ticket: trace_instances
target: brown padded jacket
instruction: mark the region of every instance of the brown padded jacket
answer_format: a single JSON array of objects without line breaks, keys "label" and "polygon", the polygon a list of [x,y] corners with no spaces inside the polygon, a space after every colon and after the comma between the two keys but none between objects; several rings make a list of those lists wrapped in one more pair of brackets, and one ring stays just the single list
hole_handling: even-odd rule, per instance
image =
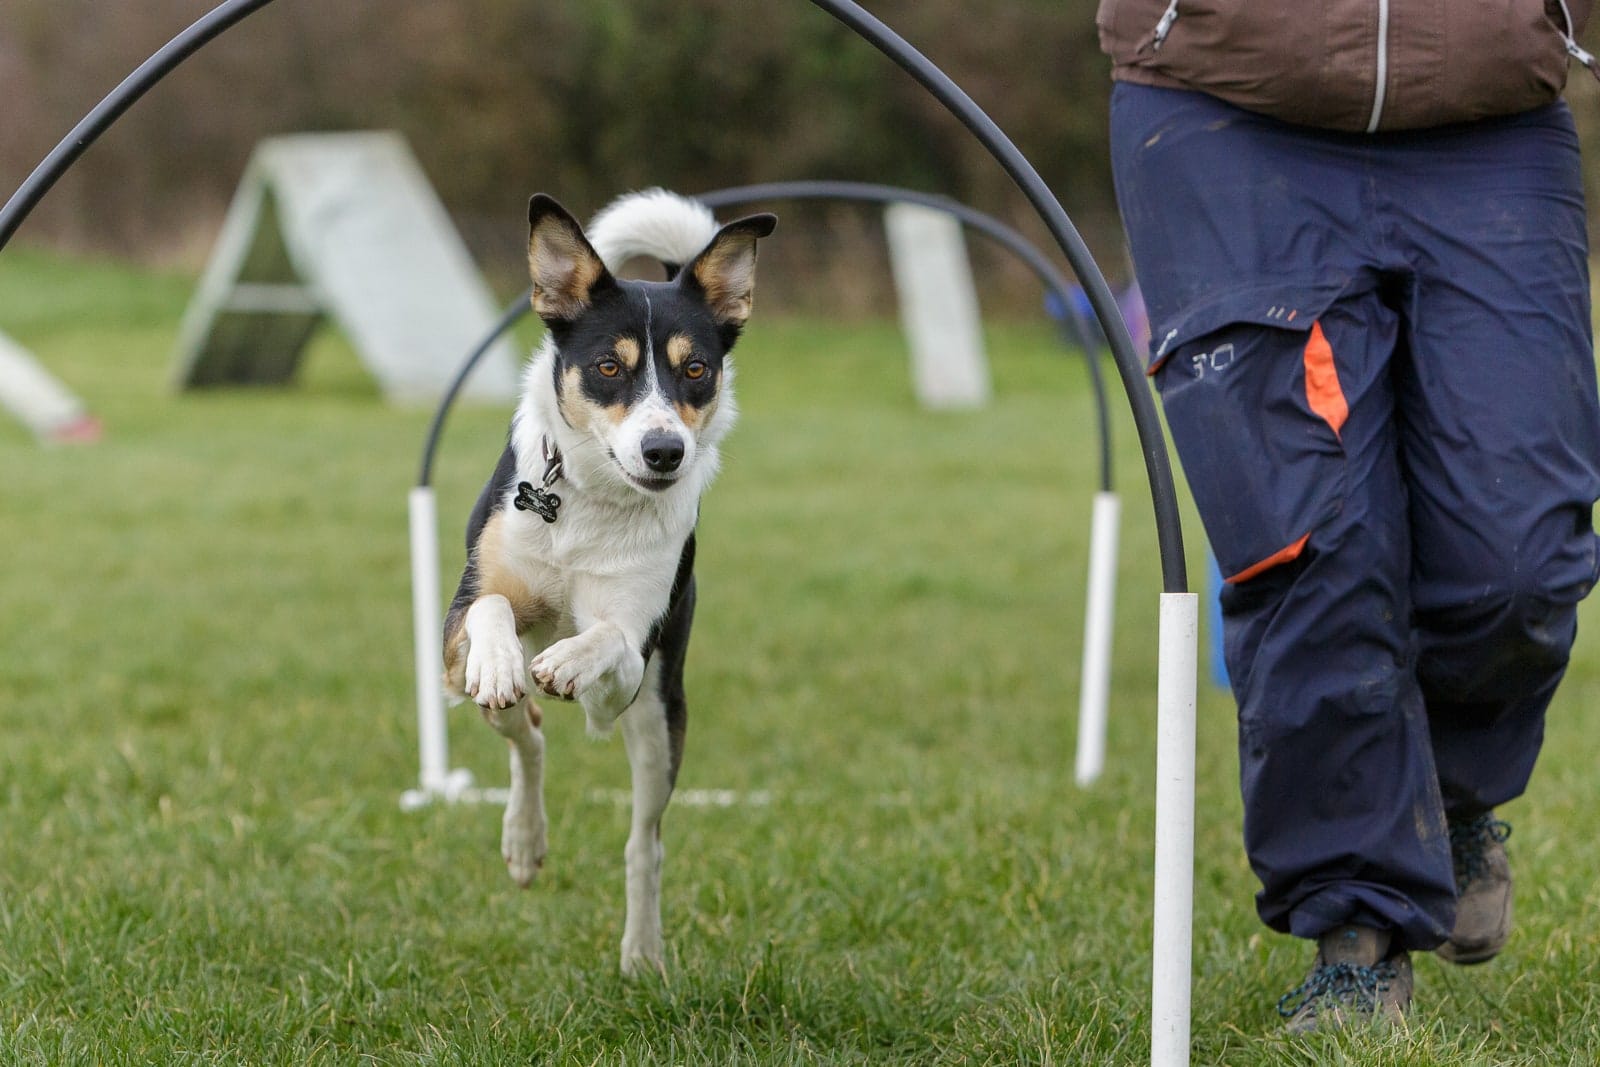
[{"label": "brown padded jacket", "polygon": [[1528,110],[1556,99],[1565,85],[1569,55],[1594,63],[1574,42],[1592,12],[1592,0],[1100,0],[1097,21],[1102,50],[1112,58],[1114,79],[1141,84],[1203,91],[1241,107],[1296,123],[1340,130],[1372,132],[1427,127]]}]

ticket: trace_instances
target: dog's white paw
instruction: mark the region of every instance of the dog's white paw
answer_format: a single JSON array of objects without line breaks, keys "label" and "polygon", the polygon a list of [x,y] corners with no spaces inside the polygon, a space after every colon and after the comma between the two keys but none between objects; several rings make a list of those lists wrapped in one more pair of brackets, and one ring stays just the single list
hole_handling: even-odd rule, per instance
[{"label": "dog's white paw", "polygon": [[482,708],[493,710],[508,708],[517,703],[527,692],[520,644],[513,637],[509,640],[493,641],[474,641],[469,646],[465,668],[465,690]]},{"label": "dog's white paw", "polygon": [[521,888],[528,888],[538,875],[546,855],[546,819],[542,810],[532,810],[527,807],[508,807],[503,820],[502,837],[502,853],[510,877]]},{"label": "dog's white paw", "polygon": [[665,980],[667,976],[663,959],[664,951],[662,939],[659,934],[636,938],[624,937],[621,950],[621,973],[627,979],[641,979],[653,976]]},{"label": "dog's white paw", "polygon": [[629,649],[623,632],[614,626],[604,625],[593,627],[581,633],[553,644],[535,656],[529,668],[535,683],[545,694],[570,700],[583,698],[598,686],[602,688],[601,698],[624,691],[630,698],[642,677],[643,661],[641,656]]}]

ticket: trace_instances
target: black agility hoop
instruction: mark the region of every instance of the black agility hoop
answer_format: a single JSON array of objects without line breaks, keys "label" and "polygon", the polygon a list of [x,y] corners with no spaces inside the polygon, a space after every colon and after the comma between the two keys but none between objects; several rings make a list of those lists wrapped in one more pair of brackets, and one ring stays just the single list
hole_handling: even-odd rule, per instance
[{"label": "black agility hoop", "polygon": [[112,125],[138,99],[192,54],[249,15],[266,6],[274,0],[227,0],[196,21],[145,61],[83,118],[35,169],[0,210],[0,250],[4,249],[20,225],[44,196],[92,143]]},{"label": "black agility hoop", "polygon": [[[1158,639],[1155,865],[1153,920],[1151,1061],[1159,1067],[1174,1067],[1189,1063],[1192,951],[1195,688],[1198,630],[1198,599],[1189,592],[1177,492],[1159,418],[1131,338],[1106,281],[1064,209],[1029,162],[986,113],[940,69],[886,25],[851,0],[811,0],[899,65],[974,135],[1027,198],[1078,276],[1110,347],[1132,411],[1152,496],[1163,588]],[[0,250],[55,182],[135,101],[196,50],[273,0],[225,0],[155,53],[100,102],[35,169],[0,210]]]}]

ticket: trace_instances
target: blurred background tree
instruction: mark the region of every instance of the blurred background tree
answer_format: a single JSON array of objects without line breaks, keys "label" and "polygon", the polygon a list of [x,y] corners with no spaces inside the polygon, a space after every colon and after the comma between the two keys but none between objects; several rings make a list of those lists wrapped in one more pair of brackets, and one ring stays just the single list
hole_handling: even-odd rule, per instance
[{"label": "blurred background tree", "polygon": [[[203,51],[136,106],[47,198],[20,235],[23,241],[191,267],[201,264],[251,149],[264,136],[291,131],[390,128],[404,132],[485,268],[505,289],[519,284],[525,198],[536,189],[551,192],[582,216],[625,190],[657,184],[688,192],[756,181],[825,178],[879,181],[950,195],[1011,222],[1049,248],[1032,212],[984,151],[925,93],[881,55],[808,3],[772,0],[279,0]],[[947,70],[1023,149],[1072,214],[1109,275],[1126,274],[1106,155],[1107,62],[1097,49],[1093,0],[869,0],[867,6]],[[8,193],[85,111],[151,51],[212,5],[209,0],[6,0],[0,10],[0,196]],[[779,205],[787,223],[767,254],[786,280],[763,295],[781,306],[855,314],[889,310],[887,266],[871,208]],[[1021,266],[978,247],[974,254],[985,297],[1013,307],[1037,307],[1037,287]],[[1600,204],[1600,87],[1575,67],[1570,97],[1588,139],[1592,198]]]}]

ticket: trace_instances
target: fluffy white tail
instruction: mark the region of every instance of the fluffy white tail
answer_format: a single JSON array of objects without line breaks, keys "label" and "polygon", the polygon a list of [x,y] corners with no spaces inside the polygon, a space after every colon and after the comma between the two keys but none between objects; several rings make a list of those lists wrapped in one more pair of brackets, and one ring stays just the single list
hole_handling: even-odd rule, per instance
[{"label": "fluffy white tail", "polygon": [[624,195],[600,211],[585,230],[585,234],[608,269],[615,271],[634,256],[646,255],[677,267],[683,265],[705,248],[717,231],[717,224],[709,209],[697,202],[658,188]]}]

